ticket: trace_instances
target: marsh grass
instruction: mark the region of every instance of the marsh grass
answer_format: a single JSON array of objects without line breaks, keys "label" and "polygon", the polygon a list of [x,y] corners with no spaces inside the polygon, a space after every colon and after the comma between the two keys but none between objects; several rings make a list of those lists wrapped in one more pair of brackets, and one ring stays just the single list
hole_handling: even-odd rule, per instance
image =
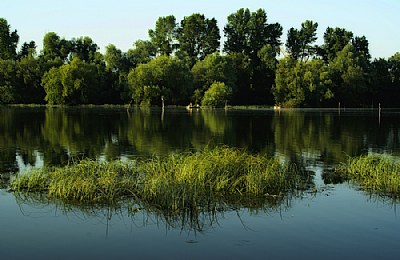
[{"label": "marsh grass", "polygon": [[32,193],[42,192],[47,193],[49,198],[55,198],[74,203],[112,203],[124,197],[132,195],[131,189],[135,188],[135,179],[136,173],[132,163],[124,163],[117,161],[107,163],[88,160],[83,160],[76,164],[70,165],[63,168],[51,168],[35,169],[30,172],[19,175],[11,181],[11,189],[19,193],[22,192],[34,192]]},{"label": "marsh grass", "polygon": [[125,162],[118,161],[108,162],[99,162],[87,160],[61,168],[46,168],[19,175],[11,181],[11,188],[17,193],[42,192],[46,193],[48,198],[53,198],[68,203],[83,203],[87,204],[108,203],[115,203],[123,199],[132,198],[139,204],[159,210],[171,215],[180,214],[187,214],[189,218],[197,215],[199,210],[217,210],[224,205],[230,204],[235,205],[254,206],[268,200],[276,203],[284,197],[301,188],[304,178],[295,167],[284,165],[276,159],[261,155],[253,155],[244,150],[224,147],[218,147],[198,152],[172,154],[162,158],[156,157],[144,160]]},{"label": "marsh grass", "polygon": [[371,155],[369,156],[365,156],[350,158],[347,163],[340,166],[335,169],[337,173],[345,178],[353,181],[361,186],[361,188],[375,194],[387,196],[394,198],[400,198],[400,162],[388,156],[380,155]]}]

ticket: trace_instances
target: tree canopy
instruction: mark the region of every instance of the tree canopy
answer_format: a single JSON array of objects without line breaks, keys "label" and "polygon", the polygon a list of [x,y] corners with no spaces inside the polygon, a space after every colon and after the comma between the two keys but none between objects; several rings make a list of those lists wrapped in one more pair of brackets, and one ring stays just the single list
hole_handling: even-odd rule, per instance
[{"label": "tree canopy", "polygon": [[268,20],[267,13],[263,8],[252,11],[247,8],[241,8],[227,17],[227,22],[222,31],[225,37],[221,47],[221,31],[215,18],[196,13],[185,16],[179,22],[173,14],[157,18],[154,28],[148,30],[149,39],[135,39],[130,49],[123,51],[113,44],[106,45],[104,54],[90,36],[79,36],[68,40],[54,32],[48,32],[43,37],[42,49],[38,51],[36,42],[28,41],[19,45],[19,36],[5,18],[0,18],[0,103],[40,103],[67,105],[90,104],[124,104],[133,101],[139,105],[160,105],[164,102],[171,105],[186,105],[190,102],[211,106],[221,106],[226,103],[233,105],[271,105],[278,104],[289,107],[328,107],[337,106],[339,102],[345,107],[369,107],[379,103],[394,107],[399,106],[400,94],[400,51],[391,57],[372,59],[369,49],[369,40],[364,36],[357,36],[353,32],[341,27],[327,27],[319,45],[317,36],[318,22],[306,20],[297,27],[288,28],[286,39],[281,39],[283,28],[278,22]]},{"label": "tree canopy", "polygon": [[17,45],[19,41],[19,36],[17,32],[17,30],[11,31],[11,27],[8,23],[6,19],[2,18],[0,18],[0,59],[5,60],[14,58],[16,54]]}]

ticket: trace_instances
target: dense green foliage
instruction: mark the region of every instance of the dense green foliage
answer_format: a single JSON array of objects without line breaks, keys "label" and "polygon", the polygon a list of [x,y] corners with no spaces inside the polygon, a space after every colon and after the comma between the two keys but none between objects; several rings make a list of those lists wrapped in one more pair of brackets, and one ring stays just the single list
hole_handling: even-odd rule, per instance
[{"label": "dense green foliage", "polygon": [[222,107],[226,106],[229,99],[232,94],[232,89],[228,86],[223,83],[219,82],[214,82],[207,91],[206,91],[202,100],[202,106],[215,107]]},{"label": "dense green foliage", "polygon": [[180,104],[187,103],[189,95],[191,91],[191,75],[187,66],[180,60],[169,56],[163,55],[156,58],[145,64],[140,64],[128,74],[128,80],[131,87],[133,100],[138,104],[147,105],[156,105],[161,103],[161,98],[172,104]]},{"label": "dense green foliage", "polygon": [[[336,107],[339,103],[344,107],[371,107],[380,103],[387,107],[398,107],[400,80],[400,52],[387,59],[379,58],[372,60],[369,51],[369,43],[365,36],[357,36],[343,28],[328,27],[324,33],[322,45],[316,45],[318,23],[310,20],[304,21],[299,29],[292,27],[288,31],[284,47],[281,41],[283,29],[279,23],[269,23],[265,9],[253,11],[243,7],[227,17],[227,23],[221,31],[215,18],[207,18],[204,14],[194,13],[179,21],[172,15],[161,17],[155,22],[155,27],[148,30],[149,40],[136,40],[126,53],[111,44],[107,46],[104,55],[89,36],[65,39],[53,32],[46,33],[43,38],[43,49],[37,54],[35,41],[22,43],[18,51],[19,36],[16,30],[12,30],[6,19],[0,17],[0,104],[21,103],[45,103],[59,105],[92,104],[125,104],[134,102],[140,105],[161,105],[161,97],[170,105],[187,105],[190,101],[200,105],[205,94],[215,81],[223,83],[231,89],[228,102],[233,105],[246,105],[255,104],[270,105],[279,104],[286,107]],[[224,32],[225,40],[220,54],[220,31]]]},{"label": "dense green foliage", "polygon": [[324,102],[331,99],[334,96],[331,90],[332,86],[332,82],[329,76],[328,67],[322,60],[313,60],[306,62],[296,60],[291,57],[281,59],[277,67],[276,86],[273,90],[275,96],[278,103],[286,107],[297,107],[301,106],[318,107]]},{"label": "dense green foliage", "polygon": [[[229,55],[242,59],[239,63],[238,71],[242,74],[243,63],[247,63],[244,75],[239,75],[248,78],[242,82],[238,82],[238,89],[237,94],[233,101],[238,104],[273,104],[273,98],[271,92],[275,77],[274,68],[269,65],[275,61],[281,43],[280,38],[282,34],[282,28],[279,23],[269,24],[267,21],[267,16],[265,11],[260,9],[255,12],[250,12],[250,10],[242,8],[235,13],[228,16],[228,22],[224,29],[226,40],[224,44],[224,51]],[[272,51],[273,55],[266,55],[265,47]]]},{"label": "dense green foliage", "polygon": [[181,26],[177,30],[178,35],[177,38],[179,42],[179,48],[182,53],[180,54],[189,57],[192,66],[198,59],[202,60],[208,55],[214,53],[219,50],[220,42],[220,34],[217,22],[214,18],[210,19],[206,19],[204,15],[196,13],[184,18],[181,22]]},{"label": "dense green foliage", "polygon": [[228,86],[233,90],[236,90],[236,80],[237,82],[236,74],[234,70],[234,64],[230,56],[222,56],[217,53],[212,53],[214,54],[209,55],[203,60],[198,62],[192,67],[191,72],[193,76],[193,83],[194,87],[193,96],[193,101],[197,104],[199,104],[204,94],[210,87],[215,81],[222,82]]},{"label": "dense green foliage", "polygon": [[3,60],[12,59],[16,56],[16,52],[17,46],[19,40],[19,36],[16,30],[15,30],[11,32],[10,30],[10,26],[5,18],[0,18],[0,59]]}]

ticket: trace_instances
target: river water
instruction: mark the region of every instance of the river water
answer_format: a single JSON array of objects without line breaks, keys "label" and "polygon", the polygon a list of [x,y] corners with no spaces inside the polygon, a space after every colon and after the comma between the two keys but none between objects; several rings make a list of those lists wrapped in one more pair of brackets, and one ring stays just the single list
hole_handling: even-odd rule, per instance
[{"label": "river water", "polygon": [[[399,203],[388,198],[368,194],[350,183],[341,183],[329,177],[330,169],[350,156],[375,153],[382,153],[398,157],[400,140],[400,111],[396,110],[326,110],[287,110],[275,111],[266,109],[228,110],[197,110],[189,111],[180,108],[154,109],[135,109],[128,112],[120,108],[39,108],[0,107],[0,170],[1,176],[0,203],[0,259],[74,259],[147,258],[234,259],[252,258],[277,259],[309,258],[314,259],[360,258],[365,259],[394,259],[399,255],[400,221],[396,209]],[[317,193],[309,192],[284,200],[281,204],[259,208],[226,207],[220,211],[200,214],[194,221],[183,218],[170,219],[151,209],[129,207],[125,205],[115,208],[100,207],[92,208],[51,203],[36,197],[20,197],[7,191],[7,177],[34,167],[63,166],[69,162],[88,157],[99,160],[128,160],[140,157],[161,156],[180,151],[198,150],[215,145],[223,145],[244,148],[254,153],[265,153],[296,164],[313,173],[313,185],[318,189]]]}]

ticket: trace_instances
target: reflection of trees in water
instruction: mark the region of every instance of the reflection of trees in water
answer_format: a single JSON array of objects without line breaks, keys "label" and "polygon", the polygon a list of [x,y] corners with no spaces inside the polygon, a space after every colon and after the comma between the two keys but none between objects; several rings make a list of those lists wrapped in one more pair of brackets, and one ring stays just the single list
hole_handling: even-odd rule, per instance
[{"label": "reflection of trees in water", "polygon": [[60,201],[50,200],[46,195],[38,193],[30,193],[25,195],[20,193],[14,195],[23,215],[29,217],[33,215],[41,214],[45,215],[52,214],[61,214],[65,216],[71,216],[78,217],[82,219],[89,219],[96,220],[104,225],[106,236],[111,232],[110,228],[110,224],[113,218],[117,218],[117,220],[128,218],[134,227],[141,227],[152,226],[155,224],[159,227],[165,226],[166,230],[176,230],[187,233],[202,233],[217,228],[220,224],[226,214],[234,212],[241,222],[242,214],[248,212],[255,215],[268,213],[269,214],[278,213],[291,209],[293,199],[300,198],[299,194],[289,194],[286,196],[273,196],[256,199],[246,198],[230,198],[212,202],[207,207],[199,208],[187,208],[172,212],[160,209],[157,205],[143,204],[133,200],[124,200],[112,205],[98,205],[68,204]]},{"label": "reflection of trees in water", "polygon": [[165,155],[172,152],[190,149],[200,150],[207,146],[223,144],[233,147],[240,147],[256,153],[265,153],[269,155],[279,154],[289,159],[297,155],[296,163],[332,165],[338,162],[346,161],[347,157],[364,154],[371,150],[395,154],[399,152],[400,139],[398,114],[384,109],[379,121],[377,112],[343,111],[328,111],[322,112],[316,111],[282,110],[279,114],[272,111],[203,110],[188,112],[183,109],[168,108],[163,111],[159,109],[134,109],[128,114],[125,109],[99,108],[34,108],[0,107],[0,172],[16,172],[18,163],[15,158],[17,154],[24,165],[37,165],[38,158],[44,161],[44,165],[64,166],[70,161],[84,158],[113,160],[126,156],[130,158],[137,156]]},{"label": "reflection of trees in water", "polygon": [[235,111],[226,111],[222,109],[218,110],[202,110],[192,114],[193,120],[195,127],[193,130],[192,145],[202,150],[206,146],[227,145],[233,147],[245,148],[251,152],[259,153],[258,152],[270,155],[274,154],[273,132],[270,126],[272,117],[257,113],[254,114],[244,115]]},{"label": "reflection of trees in water", "polygon": [[[96,112],[89,109],[84,109],[75,111],[71,110],[66,111],[60,108],[48,108],[45,113],[46,117],[41,132],[45,141],[49,144],[53,153],[60,155],[61,158],[67,153],[71,158],[75,157],[80,158],[90,158],[94,159],[104,152],[104,148],[108,143],[112,143],[113,126],[118,127],[118,113],[111,116],[103,115],[100,117],[96,116]],[[53,165],[57,162],[48,159],[52,158],[45,157],[45,165]]]},{"label": "reflection of trees in water", "polygon": [[142,156],[157,155],[166,155],[171,152],[178,150],[190,148],[191,134],[191,130],[193,127],[192,121],[188,120],[188,116],[184,113],[171,110],[164,112],[163,116],[161,110],[154,110],[139,108],[141,109],[135,109],[128,114],[128,125],[126,133],[128,141],[138,155]]},{"label": "reflection of trees in water", "polygon": [[43,119],[43,109],[37,108],[26,109],[6,107],[0,107],[0,174],[18,172],[18,164],[16,158],[17,154],[21,159],[23,164],[28,165],[35,165],[36,161],[36,153],[38,149],[43,143],[40,137],[34,133],[40,128],[40,123]]},{"label": "reflection of trees in water", "polygon": [[[292,161],[299,165],[313,165],[321,164],[325,167],[330,167],[340,162],[345,162],[349,156],[358,156],[366,153],[375,147],[381,147],[379,151],[398,151],[399,138],[392,138],[398,130],[399,126],[396,120],[392,119],[385,122],[381,121],[381,125],[379,127],[376,114],[365,112],[363,113],[351,111],[339,113],[334,112],[301,111],[295,110],[286,110],[274,116],[272,125],[277,153],[285,157],[287,161]],[[324,169],[323,178],[327,178],[328,183],[341,181],[329,172],[329,169]]]}]

